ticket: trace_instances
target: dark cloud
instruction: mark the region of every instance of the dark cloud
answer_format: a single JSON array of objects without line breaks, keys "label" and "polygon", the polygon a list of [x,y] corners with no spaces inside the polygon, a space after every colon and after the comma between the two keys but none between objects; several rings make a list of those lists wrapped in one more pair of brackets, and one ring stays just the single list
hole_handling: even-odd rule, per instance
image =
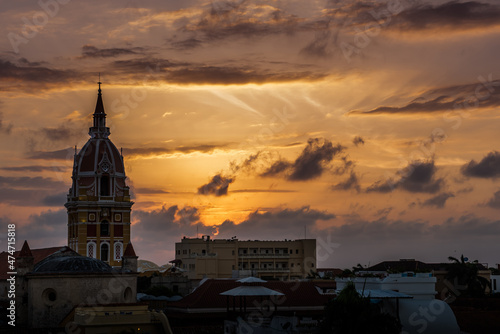
[{"label": "dark cloud", "polygon": [[360,192],[360,187],[358,178],[356,174],[352,171],[351,172],[349,178],[331,187],[332,190],[349,190],[354,189],[358,192]]},{"label": "dark cloud", "polygon": [[45,171],[62,172],[68,169],[70,167],[66,166],[56,166],[58,165],[50,166],[40,166],[35,165],[31,166],[20,166],[4,167],[0,167],[0,170],[19,172],[41,172]]},{"label": "dark cloud", "polygon": [[466,164],[461,167],[461,171],[463,175],[470,177],[491,178],[495,178],[500,176],[500,152],[494,151],[489,153],[479,162],[472,160]]},{"label": "dark cloud", "polygon": [[406,114],[440,112],[446,112],[453,111],[466,113],[477,108],[490,108],[500,106],[500,80],[493,80],[491,73],[487,78],[481,77],[480,82],[460,85],[441,87],[426,91],[409,103],[403,106],[381,106],[371,110],[366,111],[356,110],[350,111],[350,114],[393,114],[397,113]]},{"label": "dark cloud", "polygon": [[249,66],[234,67],[214,66],[206,65],[208,66],[197,66],[168,70],[165,77],[166,82],[181,84],[220,84],[224,85],[235,84],[246,84],[253,83],[258,84],[300,81],[317,81],[325,78],[329,74],[309,71],[278,71],[259,69]]},{"label": "dark cloud", "polygon": [[73,160],[75,149],[70,147],[70,148],[52,151],[34,151],[29,153],[28,156],[29,159],[52,160],[62,160],[73,161]]},{"label": "dark cloud", "polygon": [[110,65],[116,73],[129,74],[141,74],[144,80],[144,73],[156,75],[156,77],[160,79],[161,75],[165,76],[164,70],[169,68],[183,66],[191,66],[191,63],[179,62],[175,62],[167,59],[159,58],[144,57],[142,58],[136,58],[124,60],[119,60],[113,61]]},{"label": "dark cloud", "polygon": [[277,160],[268,168],[263,172],[259,176],[265,177],[269,177],[280,176],[290,169],[292,167],[292,163],[289,162],[284,160]]},{"label": "dark cloud", "polygon": [[133,191],[136,194],[165,194],[170,192],[163,189],[153,188],[134,188]]},{"label": "dark cloud", "polygon": [[461,2],[455,1],[451,1],[443,4],[423,4],[409,7],[394,17],[394,21],[390,22],[389,27],[400,30],[415,30],[438,29],[446,28],[463,30],[480,27],[497,26],[500,21],[500,6],[496,4],[485,3],[474,1]]},{"label": "dark cloud", "polygon": [[172,42],[171,44],[173,48],[182,50],[191,49],[201,46],[203,44],[201,40],[194,38],[188,38],[183,40]]},{"label": "dark cloud", "polygon": [[336,155],[342,152],[346,148],[339,144],[333,145],[332,141],[322,138],[311,138],[304,149],[294,162],[288,162],[283,160],[277,161],[271,165],[268,169],[261,174],[261,176],[273,176],[285,174],[287,179],[293,181],[304,181],[314,179],[321,176],[324,171],[328,169],[330,163]]},{"label": "dark cloud", "polygon": [[365,143],[364,139],[360,136],[356,136],[355,138],[354,136],[353,143],[356,147],[360,145],[364,145]]},{"label": "dark cloud", "polygon": [[52,247],[61,245],[62,246],[67,245],[67,214],[66,209],[62,209],[58,210],[51,210],[45,211],[39,214],[34,214],[30,216],[26,225],[18,226],[18,239],[23,240],[27,240],[32,248]]},{"label": "dark cloud", "polygon": [[133,59],[114,61],[109,65],[114,71],[114,75],[118,75],[124,80],[145,80],[145,78],[155,81],[186,85],[189,84],[219,84],[223,85],[234,84],[246,84],[250,83],[261,84],[276,82],[311,81],[317,81],[323,79],[329,75],[325,72],[303,71],[298,64],[296,70],[289,70],[294,64],[288,64],[286,69],[280,70],[274,69],[274,70],[258,67],[254,64],[235,66],[180,62],[165,59],[144,57]]},{"label": "dark cloud", "polygon": [[67,192],[57,194],[53,195],[49,195],[45,197],[41,200],[41,204],[44,206],[63,207],[67,200]]},{"label": "dark cloud", "polygon": [[27,207],[36,206],[40,202],[39,198],[44,196],[45,191],[36,190],[28,189],[30,190],[24,189],[16,189],[8,187],[2,187],[0,193],[0,202],[6,204],[17,206],[29,206]]},{"label": "dark cloud", "polygon": [[340,157],[340,165],[335,166],[333,169],[333,173],[337,175],[343,175],[350,171],[353,171],[355,165],[354,161],[350,160],[348,156],[347,155]]},{"label": "dark cloud", "polygon": [[[16,206],[54,206],[53,202],[54,198],[46,195],[55,191],[61,192],[68,187],[66,183],[49,178],[39,177],[10,177],[0,176],[0,202]],[[66,201],[64,196],[57,195],[56,197],[61,200],[58,205],[62,206]]]},{"label": "dark cloud", "polygon": [[295,190],[277,189],[238,189],[236,190],[232,190],[232,193],[285,193],[296,192]]},{"label": "dark cloud", "polygon": [[308,205],[298,209],[274,209],[264,212],[256,211],[252,213],[243,221],[237,224],[229,220],[224,221],[218,228],[221,237],[230,237],[236,235],[243,239],[262,239],[275,238],[279,239],[290,238],[302,238],[304,231],[304,227],[313,228],[317,222],[331,220],[337,218],[334,214],[323,211],[311,209]]},{"label": "dark cloud", "polygon": [[442,193],[435,196],[423,202],[421,205],[425,207],[426,206],[433,206],[437,208],[442,208],[445,206],[446,202],[449,198],[455,197],[456,196],[452,193],[448,192],[446,193]]},{"label": "dark cloud", "polygon": [[488,206],[492,208],[499,209],[500,209],[500,191],[496,191],[493,196],[486,204]]},{"label": "dark cloud", "polygon": [[445,183],[444,179],[440,178],[436,179],[435,176],[436,168],[433,160],[425,162],[418,161],[410,163],[406,168],[398,172],[398,174],[402,175],[399,180],[389,179],[385,181],[378,181],[367,188],[367,192],[376,192],[385,193],[390,192],[397,188],[411,192],[420,193],[437,193],[444,187]]},{"label": "dark cloud", "polygon": [[198,188],[198,194],[205,195],[209,195],[222,196],[227,195],[228,191],[229,184],[234,183],[234,177],[227,177],[220,174],[216,174],[207,184],[203,185]]},{"label": "dark cloud", "polygon": [[258,37],[275,34],[291,34],[298,30],[302,30],[307,29],[307,26],[301,27],[303,20],[294,15],[288,14],[278,8],[274,8],[269,5],[262,5],[249,1],[230,2],[228,1],[220,1],[216,2],[212,2],[197,20],[179,27],[178,31],[184,33],[199,35],[200,38],[206,41],[218,40],[230,38],[239,38],[243,37],[247,38]]},{"label": "dark cloud", "polygon": [[124,156],[132,157],[145,156],[168,155],[168,154],[181,153],[187,154],[195,152],[210,153],[217,149],[222,149],[226,148],[229,144],[206,144],[187,146],[178,146],[173,148],[157,147],[128,148],[123,148]]},{"label": "dark cloud", "polygon": [[[12,130],[13,126],[13,124],[11,123],[5,123],[3,119],[3,114],[0,110],[0,133],[10,134]],[[1,107],[1,103],[0,105]]]},{"label": "dark cloud", "polygon": [[66,184],[63,182],[48,178],[40,177],[12,177],[0,176],[0,187],[13,187],[18,188],[37,189],[35,188],[52,189],[58,187],[64,186]]},{"label": "dark cloud", "polygon": [[144,48],[139,47],[125,48],[105,48],[101,49],[91,45],[84,45],[82,48],[82,58],[97,58],[112,57],[116,57],[122,55],[131,55],[144,52]]},{"label": "dark cloud", "polygon": [[134,220],[132,228],[133,234],[132,241],[137,254],[142,259],[161,259],[158,264],[162,265],[175,258],[174,247],[175,243],[180,241],[185,236],[192,237],[196,237],[197,233],[201,235],[211,235],[214,230],[213,227],[203,225],[199,220],[199,212],[197,208],[188,206],[180,208],[176,205],[168,207],[163,206],[161,209],[151,211],[139,210],[134,210],[132,216]]},{"label": "dark cloud", "polygon": [[35,87],[42,88],[47,88],[49,84],[58,85],[62,83],[68,84],[75,81],[80,75],[72,70],[60,70],[38,65],[34,65],[26,61],[25,59],[19,64],[6,60],[0,59],[0,75],[4,84],[0,85],[0,90],[26,89]]}]

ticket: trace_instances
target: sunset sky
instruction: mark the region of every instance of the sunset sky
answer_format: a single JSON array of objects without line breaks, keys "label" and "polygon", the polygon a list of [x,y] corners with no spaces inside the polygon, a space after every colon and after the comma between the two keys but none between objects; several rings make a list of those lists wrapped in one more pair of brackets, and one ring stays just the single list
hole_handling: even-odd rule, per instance
[{"label": "sunset sky", "polygon": [[500,5],[498,1],[297,1],[204,1],[188,0],[114,1],[25,0],[0,2],[0,212],[2,250],[6,250],[6,223],[17,223],[18,248],[26,238],[32,248],[66,245],[67,218],[64,204],[71,181],[74,147],[81,148],[87,140],[97,97],[97,82],[101,74],[103,98],[112,142],[123,151],[128,182],[134,197],[132,241],[139,257],[163,265],[174,258],[174,243],[186,236],[209,234],[213,237],[268,240],[281,239],[317,238],[318,267],[350,267],[406,258],[429,262],[446,262],[448,256],[464,256],[492,266],[500,262],[500,60]]}]

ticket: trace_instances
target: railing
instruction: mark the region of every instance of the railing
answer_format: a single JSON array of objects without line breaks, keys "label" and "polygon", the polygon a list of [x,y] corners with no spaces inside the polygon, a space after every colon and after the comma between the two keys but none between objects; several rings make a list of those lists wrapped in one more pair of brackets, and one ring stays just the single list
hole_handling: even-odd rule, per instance
[{"label": "railing", "polygon": [[248,254],[239,254],[237,255],[241,258],[283,258],[288,258],[289,256],[289,254],[270,254],[250,253]]},{"label": "railing", "polygon": [[270,272],[290,272],[290,269],[288,268],[261,268],[259,269],[254,269],[258,272],[263,272],[261,271]]}]

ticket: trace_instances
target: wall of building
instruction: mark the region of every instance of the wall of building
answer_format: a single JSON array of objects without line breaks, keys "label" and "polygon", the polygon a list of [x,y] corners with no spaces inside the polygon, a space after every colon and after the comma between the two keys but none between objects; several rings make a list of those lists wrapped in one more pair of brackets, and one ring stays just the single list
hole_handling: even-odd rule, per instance
[{"label": "wall of building", "polygon": [[265,278],[288,279],[304,278],[311,270],[316,271],[316,239],[273,241],[266,241],[252,240],[244,241],[236,239],[212,239],[208,237],[201,238],[183,238],[176,246],[176,260],[182,260],[181,267],[190,279],[217,278],[245,277],[249,275]]},{"label": "wall of building", "polygon": [[382,279],[375,277],[336,278],[337,283],[337,290],[342,290],[348,281],[352,281],[355,283],[356,289],[360,290],[364,289],[369,290],[390,290],[413,296],[414,299],[435,299],[436,293],[435,287],[436,285],[436,278],[429,275],[431,274],[416,274],[419,276],[413,277],[404,277],[403,274],[391,274],[387,277]]},{"label": "wall of building", "polygon": [[60,322],[75,306],[82,305],[122,303],[136,303],[137,279],[134,274],[114,275],[72,275],[56,274],[54,275],[33,275],[28,278],[28,314],[30,326],[35,328],[52,327],[57,327]]}]

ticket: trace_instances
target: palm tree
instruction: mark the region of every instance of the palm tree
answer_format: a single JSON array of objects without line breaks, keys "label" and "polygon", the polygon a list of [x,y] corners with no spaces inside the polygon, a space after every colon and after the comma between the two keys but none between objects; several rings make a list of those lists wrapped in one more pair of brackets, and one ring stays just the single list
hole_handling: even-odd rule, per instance
[{"label": "palm tree", "polygon": [[398,320],[394,317],[386,313],[382,313],[379,307],[375,304],[370,303],[370,298],[362,296],[358,293],[353,282],[348,282],[344,288],[339,294],[336,299],[329,301],[325,308],[325,313],[321,328],[321,333],[330,334],[334,333],[349,334],[369,333],[374,334],[397,334],[401,332],[401,326]]},{"label": "palm tree", "polygon": [[454,285],[456,289],[465,295],[475,297],[484,296],[486,288],[489,286],[489,281],[485,278],[478,275],[478,262],[474,261],[473,263],[467,262],[462,253],[460,259],[451,256],[447,259],[453,262],[448,265],[448,271],[446,275],[446,279],[450,280]]}]

